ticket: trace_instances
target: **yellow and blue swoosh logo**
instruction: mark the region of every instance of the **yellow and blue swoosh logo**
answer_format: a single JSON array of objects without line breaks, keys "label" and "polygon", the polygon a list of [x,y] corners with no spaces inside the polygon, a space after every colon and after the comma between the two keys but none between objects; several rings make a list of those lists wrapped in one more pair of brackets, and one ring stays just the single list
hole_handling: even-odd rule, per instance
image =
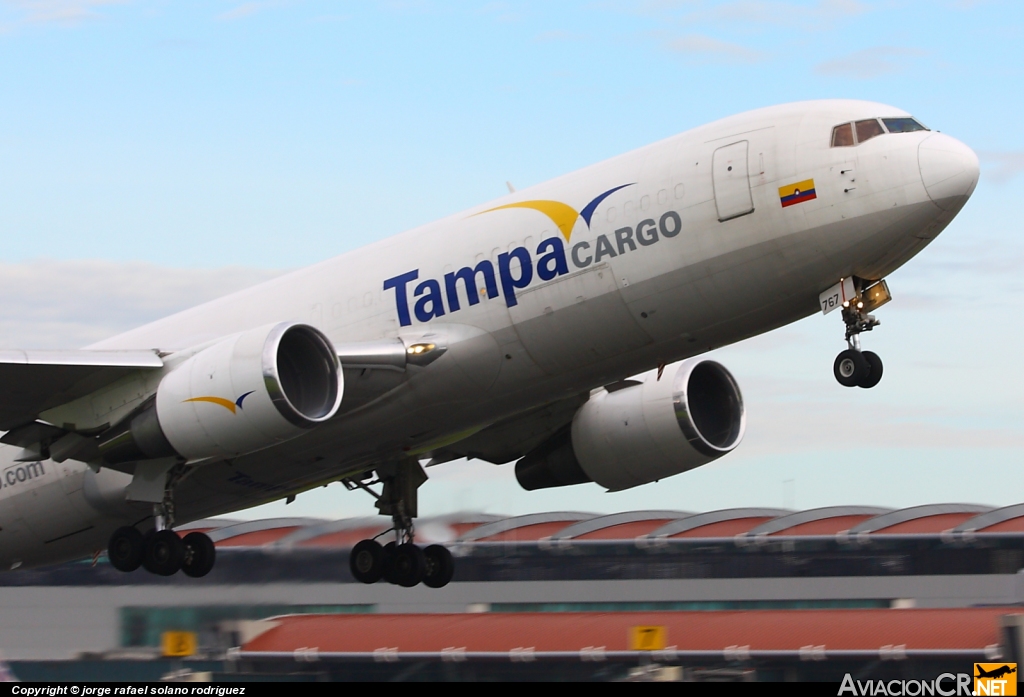
[{"label": "yellow and blue swoosh logo", "polygon": [[228,410],[234,415],[238,410],[242,409],[243,401],[255,391],[249,391],[238,398],[233,402],[225,398],[213,396],[202,396],[183,400],[183,403],[192,402],[204,402],[218,405]]},{"label": "yellow and blue swoosh logo", "polygon": [[479,215],[505,209],[530,209],[541,213],[548,217],[568,242],[578,218],[582,217],[589,229],[593,214],[599,204],[612,194],[619,190],[634,184],[632,183],[618,186],[604,192],[588,203],[581,211],[577,211],[567,204],[552,200],[530,200],[512,203],[485,210],[474,215]]}]

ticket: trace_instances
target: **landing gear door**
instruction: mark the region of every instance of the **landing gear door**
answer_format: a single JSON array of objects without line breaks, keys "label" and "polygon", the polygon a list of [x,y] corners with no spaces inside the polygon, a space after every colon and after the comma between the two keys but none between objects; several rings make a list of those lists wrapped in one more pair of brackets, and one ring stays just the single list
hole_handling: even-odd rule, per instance
[{"label": "landing gear door", "polygon": [[750,188],[748,169],[748,141],[744,140],[721,147],[714,151],[712,168],[714,193],[719,222],[722,222],[751,213],[754,209]]}]

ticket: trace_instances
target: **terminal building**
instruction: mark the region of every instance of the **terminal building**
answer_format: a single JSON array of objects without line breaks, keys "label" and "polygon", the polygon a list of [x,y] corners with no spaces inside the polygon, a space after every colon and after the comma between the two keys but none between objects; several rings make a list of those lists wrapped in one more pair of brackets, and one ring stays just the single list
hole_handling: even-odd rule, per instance
[{"label": "terminal building", "polygon": [[[972,661],[1016,660],[1024,597],[1024,504],[1000,508],[966,504],[936,504],[895,510],[863,506],[842,506],[799,511],[749,507],[708,512],[639,511],[600,516],[581,512],[551,512],[507,518],[468,513],[418,521],[417,541],[447,544],[457,560],[454,580],[443,589],[356,583],[348,569],[348,551],[358,541],[387,532],[386,518],[361,518],[332,521],[298,518],[253,521],[205,520],[180,528],[205,530],[217,544],[217,567],[203,579],[117,572],[102,556],[81,562],[0,574],[0,647],[21,679],[63,675],[70,679],[155,679],[181,666],[216,675],[418,679],[511,677],[617,679],[655,674],[691,678],[841,678],[844,672],[859,671],[862,677],[970,671]],[[184,633],[196,641],[185,660],[164,658],[166,637]]]}]

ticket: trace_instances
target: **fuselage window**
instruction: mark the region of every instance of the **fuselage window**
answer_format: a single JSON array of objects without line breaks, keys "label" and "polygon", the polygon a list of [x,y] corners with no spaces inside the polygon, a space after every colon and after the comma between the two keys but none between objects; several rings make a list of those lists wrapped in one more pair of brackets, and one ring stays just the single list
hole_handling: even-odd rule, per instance
[{"label": "fuselage window", "polygon": [[837,126],[833,129],[831,147],[843,147],[855,145],[852,127],[850,123]]},{"label": "fuselage window", "polygon": [[909,117],[900,117],[898,118],[888,118],[882,119],[889,133],[900,133],[929,130],[914,119]]},{"label": "fuselage window", "polygon": [[860,120],[855,123],[857,140],[858,143],[863,143],[870,139],[885,133],[881,125],[877,119]]}]

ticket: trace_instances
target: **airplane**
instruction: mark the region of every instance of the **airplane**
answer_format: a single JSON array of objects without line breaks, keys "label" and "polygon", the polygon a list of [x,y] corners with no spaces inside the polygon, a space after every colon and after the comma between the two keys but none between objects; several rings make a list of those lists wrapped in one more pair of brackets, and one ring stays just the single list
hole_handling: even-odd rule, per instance
[{"label": "airplane", "polygon": [[416,545],[417,488],[428,479],[425,468],[460,458],[515,464],[516,480],[527,490],[594,483],[615,492],[688,471],[734,451],[744,435],[746,418],[740,386],[727,368],[700,355],[815,314],[840,310],[846,347],[834,361],[834,376],[845,387],[871,388],[882,378],[882,359],[861,347],[862,334],[879,326],[872,312],[892,298],[885,279],[929,244],[950,223],[976,189],[979,160],[970,148],[895,107],[866,101],[820,100],[770,107],[726,118],[490,202],[77,350],[0,352],[0,568],[17,569],[81,558],[103,549],[117,570],[200,577],[214,568],[215,546],[201,530],[179,536],[174,526],[280,499],[336,481],[373,495],[379,514],[392,517],[394,540],[361,540],[349,556],[356,581],[442,587],[453,578],[453,556],[443,545]]},{"label": "airplane", "polygon": [[990,671],[984,670],[979,664],[975,664],[978,674],[974,677],[979,678],[992,678],[997,679],[1016,672],[1016,668],[1009,665],[1003,665]]}]

